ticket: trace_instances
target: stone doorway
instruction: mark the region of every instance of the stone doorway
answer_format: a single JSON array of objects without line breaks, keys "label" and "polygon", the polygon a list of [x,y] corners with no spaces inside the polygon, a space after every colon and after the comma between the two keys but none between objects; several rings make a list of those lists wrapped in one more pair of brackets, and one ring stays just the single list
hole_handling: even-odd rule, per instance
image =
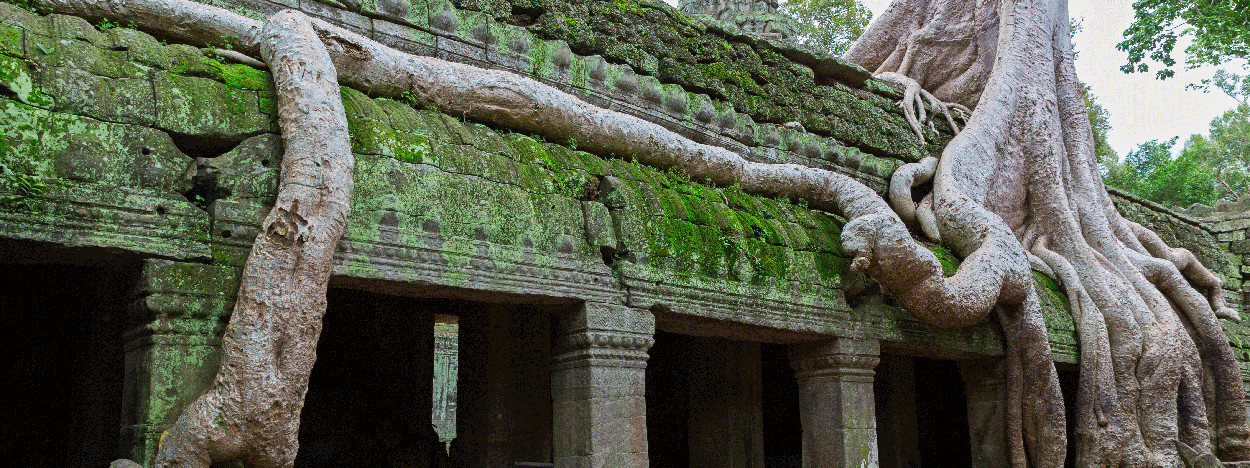
[{"label": "stone doorway", "polygon": [[1075,411],[1076,405],[1076,396],[1079,384],[1080,370],[1078,365],[1065,363],[1056,363],[1056,367],[1063,397],[1067,427],[1065,431],[1068,435],[1065,467],[1076,467],[1076,415]]},{"label": "stone doorway", "polygon": [[910,468],[944,466],[972,466],[972,447],[968,420],[968,401],[959,361],[883,354],[877,367],[874,387],[880,467],[885,468]]},{"label": "stone doorway", "polygon": [[791,369],[785,346],[745,341],[657,332],[646,370],[647,435],[650,466],[659,467],[780,467],[801,466],[802,432],[799,419],[798,386]]},{"label": "stone doorway", "polygon": [[11,466],[35,467],[106,466],[121,454],[124,382],[126,371],[123,336],[127,321],[126,307],[138,275],[137,266],[119,262],[89,266],[0,263],[0,339],[5,345],[2,371],[7,389],[0,403],[0,451]]},{"label": "stone doorway", "polygon": [[346,289],[332,289],[327,293],[328,305],[301,419],[297,467],[314,468],[336,466],[437,466],[437,451],[443,449],[431,425],[431,392],[433,377],[434,310],[440,303]]},{"label": "stone doorway", "polygon": [[301,422],[298,468],[338,466],[421,467],[513,467],[520,463],[549,464],[552,457],[550,369],[550,309],[543,306],[486,303],[453,299],[401,297],[359,290],[338,288],[329,290],[327,311]]}]

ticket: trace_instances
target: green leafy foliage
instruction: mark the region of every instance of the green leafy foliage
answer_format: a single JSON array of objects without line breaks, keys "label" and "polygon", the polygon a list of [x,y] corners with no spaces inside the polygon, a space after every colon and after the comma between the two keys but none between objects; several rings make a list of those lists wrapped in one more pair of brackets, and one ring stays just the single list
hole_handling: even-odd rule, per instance
[{"label": "green leafy foliage", "polygon": [[1182,157],[1188,155],[1208,166],[1218,189],[1217,198],[1240,198],[1245,196],[1250,188],[1250,104],[1243,103],[1211,121],[1209,136],[1194,135],[1187,141]]},{"label": "green leafy foliage", "polygon": [[[1190,85],[1191,88],[1203,89],[1205,91],[1213,87],[1223,92],[1229,96],[1244,104],[1250,100],[1250,73],[1243,76],[1232,73],[1224,69],[1219,69],[1214,74],[1212,78],[1202,80],[1200,85]],[[1247,72],[1250,72],[1250,64],[1246,66]]]},{"label": "green leafy foliage", "polygon": [[863,33],[871,18],[871,13],[863,4],[856,0],[789,0],[781,6],[780,12],[794,18],[799,28],[798,40],[802,43],[821,50],[826,50],[834,56],[840,55]]},{"label": "green leafy foliage", "polygon": [[1106,182],[1158,203],[1174,206],[1189,206],[1195,203],[1212,204],[1216,199],[1216,184],[1210,167],[1190,153],[1183,152],[1173,159],[1173,149],[1177,142],[1177,136],[1167,141],[1153,140],[1143,143],[1135,150],[1130,152],[1121,165],[1112,169],[1105,177]]},{"label": "green leafy foliage", "polygon": [[[1180,154],[1172,158],[1177,138],[1165,142],[1153,141],[1142,144],[1120,163],[1111,152],[1109,157],[1099,152],[1099,163],[1106,183],[1163,204],[1186,207],[1194,203],[1210,205],[1222,198],[1239,199],[1245,197],[1250,189],[1250,77],[1245,77],[1219,70],[1211,79],[1203,80],[1204,84],[1222,91],[1241,103],[1210,122],[1209,135],[1193,135],[1185,142]],[[1091,107],[1091,119],[1097,140],[1099,121],[1094,117],[1095,111]],[[1091,103],[1091,95],[1086,93],[1088,107]]]},{"label": "green leafy foliage", "polygon": [[1158,78],[1163,79],[1173,76],[1176,60],[1173,56],[1174,49],[1180,37],[1191,36],[1194,42],[1185,49],[1185,58],[1190,66],[1209,64],[1218,65],[1232,59],[1250,59],[1250,7],[1250,0],[1140,0],[1134,3],[1135,20],[1124,33],[1125,39],[1117,48],[1128,53],[1128,63],[1120,67],[1125,73],[1148,72],[1151,68],[1148,62],[1157,62],[1163,66],[1155,72]]},{"label": "green leafy foliage", "polygon": [[45,13],[49,11],[45,8],[39,8],[37,0],[0,0],[6,3],[10,3],[28,11],[39,13]]},{"label": "green leafy foliage", "polygon": [[1110,120],[1110,114],[1100,103],[1088,84],[1081,82],[1080,89],[1087,111],[1093,134],[1095,155],[1105,175],[1108,164],[1118,161],[1118,156],[1107,140],[1108,134],[1111,129]]},{"label": "green leafy foliage", "polygon": [[107,31],[115,28],[120,26],[120,24],[107,18],[103,18],[98,24],[97,26],[100,31]]}]

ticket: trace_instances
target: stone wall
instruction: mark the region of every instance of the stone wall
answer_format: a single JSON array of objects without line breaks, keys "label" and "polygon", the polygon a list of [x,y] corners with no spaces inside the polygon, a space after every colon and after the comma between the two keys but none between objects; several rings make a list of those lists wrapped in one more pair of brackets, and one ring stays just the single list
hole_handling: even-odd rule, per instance
[{"label": "stone wall", "polygon": [[[824,335],[855,335],[944,352],[1000,355],[1002,338],[991,324],[960,330],[939,330],[920,324],[886,300],[847,304],[842,288],[873,291],[871,281],[845,274],[846,260],[839,243],[841,220],[794,203],[752,196],[731,187],[712,187],[681,174],[578,151],[575,141],[550,142],[396,101],[343,89],[357,162],[357,190],[349,228],[336,263],[336,281],[349,284],[380,280],[412,284],[422,288],[485,291],[497,294],[536,294],[558,300],[625,300],[629,305],[662,311],[661,327],[689,331],[709,320],[732,329],[735,323],[772,330],[767,340],[786,342]],[[206,262],[226,272],[240,268],[274,189],[281,150],[268,75],[263,71],[228,63],[190,46],[164,44],[149,35],[122,27],[97,28],[80,19],[56,15],[43,17],[3,4],[6,11],[2,83],[8,90],[3,125],[13,148],[5,162],[50,184],[24,208],[0,212],[0,225],[10,237],[72,245],[119,248],[175,260]],[[625,52],[604,50],[608,58],[577,55],[540,22],[524,27],[497,21],[502,9],[491,16],[444,4],[433,19],[414,1],[406,19],[306,2],[301,8],[409,50],[491,67],[515,69],[602,105],[648,118],[699,140],[738,149],[758,160],[792,161],[842,171],[880,190],[893,167],[927,154],[907,132],[888,88],[860,75],[863,71],[828,57],[803,56],[781,44],[710,28],[683,38],[689,48],[712,37],[736,51],[731,62],[758,78],[778,79],[780,65],[807,70],[787,86],[770,86],[764,96],[727,89],[713,92],[693,81],[665,85],[625,64],[612,64]],[[612,12],[546,3],[552,17],[649,18],[656,27],[701,24],[664,5],[614,6]],[[1064,296],[1044,278],[1041,284],[1058,360],[1075,361],[1075,342]],[[496,40],[473,42],[481,31],[542,47],[504,53]],[[254,17],[288,4],[259,1],[225,3]],[[602,36],[597,43],[623,39],[598,26],[584,32]],[[809,132],[757,121],[803,121]],[[817,103],[822,109],[777,106],[788,100]],[[698,116],[704,107],[714,110],[711,121]],[[747,60],[759,56],[773,57],[772,63]],[[656,54],[667,45],[646,43]]]},{"label": "stone wall", "polygon": [[1227,258],[1227,267],[1223,272],[1230,303],[1237,304],[1237,309],[1242,311],[1242,305],[1246,304],[1245,291],[1245,285],[1250,282],[1250,240],[1247,240],[1250,233],[1250,210],[1241,212],[1216,212],[1203,219],[1205,225],[1210,227],[1216,238],[1218,245]]}]

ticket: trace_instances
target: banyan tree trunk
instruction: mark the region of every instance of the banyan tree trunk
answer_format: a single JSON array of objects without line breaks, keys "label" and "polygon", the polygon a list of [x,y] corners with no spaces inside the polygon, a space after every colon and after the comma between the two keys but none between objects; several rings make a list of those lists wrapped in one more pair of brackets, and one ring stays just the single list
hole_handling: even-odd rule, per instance
[{"label": "banyan tree trunk", "polygon": [[[1006,243],[1015,258],[1028,255],[1056,275],[1069,295],[1081,345],[1081,375],[1077,404],[1077,465],[1173,466],[1179,463],[1177,440],[1202,452],[1217,448],[1221,459],[1249,459],[1244,398],[1239,371],[1215,313],[1225,314],[1220,279],[1199,265],[1187,251],[1167,248],[1153,233],[1124,219],[1115,209],[1103,185],[1094,155],[1092,133],[1074,70],[1066,0],[898,0],[844,57],[877,72],[905,75],[943,100],[975,108],[964,130],[948,144],[934,168],[908,167],[933,179],[933,189],[928,204],[901,203],[917,221],[935,219],[934,234],[961,256],[978,256],[998,247],[980,241],[988,223],[1013,234],[1018,242]],[[1023,467],[1024,455],[1036,466],[1062,465],[1061,438],[1050,438],[1045,428],[1063,426],[1063,414],[1036,413],[1031,424],[1027,404],[1022,409],[1025,449],[1013,442],[1013,463]],[[1020,340],[1045,340],[1045,332],[1022,334],[1006,319],[1002,320],[1009,348],[1043,347]],[[1022,359],[1029,379],[1041,377],[1042,353],[1008,353],[1010,359]],[[1017,375],[1010,375],[1012,400],[1058,396],[1021,388]],[[1212,406],[1204,402],[1203,381],[1211,382]],[[919,176],[901,180],[908,189]]]}]

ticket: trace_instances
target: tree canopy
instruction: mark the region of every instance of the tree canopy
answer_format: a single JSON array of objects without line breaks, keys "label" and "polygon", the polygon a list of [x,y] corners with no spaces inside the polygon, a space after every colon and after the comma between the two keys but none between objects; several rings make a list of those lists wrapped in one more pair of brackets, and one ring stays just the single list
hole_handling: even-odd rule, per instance
[{"label": "tree canopy", "polygon": [[1163,79],[1173,76],[1176,63],[1173,53],[1179,38],[1191,36],[1194,42],[1185,49],[1185,58],[1190,66],[1207,64],[1218,65],[1233,59],[1250,59],[1250,0],[1201,0],[1191,1],[1169,0],[1140,0],[1134,3],[1135,20],[1124,33],[1125,39],[1116,48],[1129,53],[1128,62],[1120,68],[1126,73],[1147,72],[1152,68],[1148,62],[1157,62],[1163,66],[1155,71],[1158,78]]},{"label": "tree canopy", "polygon": [[803,43],[829,52],[834,55],[840,55],[863,33],[871,18],[872,14],[863,4],[856,0],[789,0],[780,7],[782,12],[794,18],[799,27],[798,40]]},{"label": "tree canopy", "polygon": [[[1210,79],[1204,81],[1238,100],[1241,104],[1210,121],[1209,135],[1192,135],[1174,158],[1177,137],[1167,141],[1153,140],[1142,144],[1127,155],[1123,162],[1099,153],[1099,159],[1105,182],[1156,202],[1167,205],[1185,207],[1197,203],[1211,205],[1222,198],[1238,199],[1246,196],[1250,188],[1250,103],[1246,85],[1250,77],[1243,77],[1220,70]],[[1091,106],[1090,113],[1096,140],[1100,132],[1094,110]],[[1090,97],[1087,93],[1087,106]]]}]

